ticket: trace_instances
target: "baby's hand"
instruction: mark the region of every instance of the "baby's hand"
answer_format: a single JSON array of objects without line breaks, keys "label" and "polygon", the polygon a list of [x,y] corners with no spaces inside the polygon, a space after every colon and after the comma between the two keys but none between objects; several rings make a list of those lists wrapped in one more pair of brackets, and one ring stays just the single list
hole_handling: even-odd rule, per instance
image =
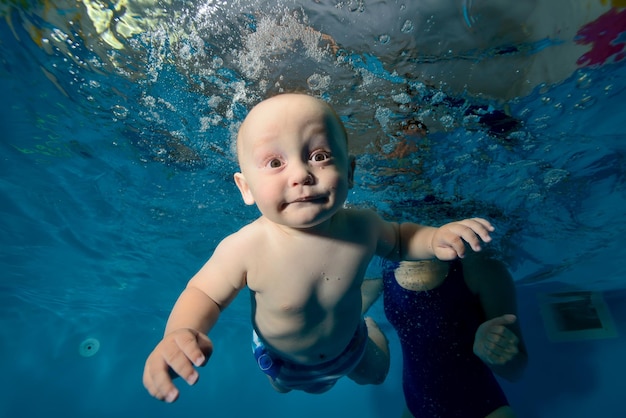
[{"label": "baby's hand", "polygon": [[213,347],[209,337],[192,329],[178,329],[166,335],[149,356],[145,364],[143,379],[144,385],[150,394],[156,398],[170,403],[176,400],[179,393],[172,381],[172,376],[180,376],[190,385],[196,384],[199,376],[194,366],[203,366],[212,353]]},{"label": "baby's hand", "polygon": [[515,322],[517,318],[511,314],[507,314],[487,321],[480,325],[476,332],[474,344],[473,348],[474,354],[487,364],[496,365],[502,365],[513,359],[519,351],[518,346],[519,340],[517,336],[505,326]]},{"label": "baby's hand", "polygon": [[434,234],[432,240],[432,246],[435,256],[441,260],[452,260],[458,257],[462,258],[465,253],[465,242],[467,242],[474,251],[481,251],[480,240],[486,243],[492,241],[489,232],[496,230],[487,220],[480,218],[472,218],[446,224],[437,229]]}]

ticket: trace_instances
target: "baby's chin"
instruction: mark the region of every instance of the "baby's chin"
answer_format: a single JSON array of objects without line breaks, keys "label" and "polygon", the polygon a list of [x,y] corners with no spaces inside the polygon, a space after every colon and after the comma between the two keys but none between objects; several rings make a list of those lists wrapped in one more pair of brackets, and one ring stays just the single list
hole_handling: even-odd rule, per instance
[{"label": "baby's chin", "polygon": [[282,219],[279,223],[282,225],[293,229],[305,231],[306,230],[314,230],[320,228],[325,228],[332,218],[336,211],[330,212],[332,213],[318,214],[317,216],[309,217],[299,217],[299,219]]}]

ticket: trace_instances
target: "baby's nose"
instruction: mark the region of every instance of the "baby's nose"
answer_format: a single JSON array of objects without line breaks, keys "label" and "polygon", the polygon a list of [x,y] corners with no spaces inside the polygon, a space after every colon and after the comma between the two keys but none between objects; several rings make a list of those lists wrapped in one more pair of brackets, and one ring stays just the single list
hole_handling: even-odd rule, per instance
[{"label": "baby's nose", "polygon": [[302,185],[309,185],[314,183],[314,177],[309,167],[305,164],[297,164],[293,167],[292,165],[291,182],[293,186]]}]

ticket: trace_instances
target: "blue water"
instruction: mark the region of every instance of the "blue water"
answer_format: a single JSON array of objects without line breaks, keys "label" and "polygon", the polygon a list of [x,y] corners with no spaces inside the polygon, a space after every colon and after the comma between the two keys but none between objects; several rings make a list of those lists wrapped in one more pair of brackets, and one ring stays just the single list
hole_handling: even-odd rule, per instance
[{"label": "blue water", "polygon": [[[84,9],[77,14],[69,3],[24,4],[11,11],[3,4],[0,26],[0,214],[0,354],[2,369],[0,408],[1,417],[164,417],[200,414],[222,417],[314,417],[321,416],[400,417],[402,407],[399,344],[378,303],[372,313],[390,338],[393,360],[389,378],[381,387],[360,387],[345,379],[326,395],[275,394],[254,364],[249,351],[249,308],[243,295],[225,312],[213,333],[215,353],[195,388],[184,388],[177,404],[167,406],[149,397],[140,383],[144,360],[160,337],[171,305],[190,276],[202,265],[221,238],[258,216],[254,208],[245,207],[231,179],[236,167],[230,149],[232,134],[251,103],[274,86],[304,85],[334,103],[353,134],[351,146],[358,162],[356,185],[349,198],[350,203],[374,207],[387,217],[438,224],[464,216],[486,216],[499,227],[492,247],[509,266],[518,285],[520,316],[530,355],[529,370],[521,383],[502,383],[519,417],[588,417],[602,410],[605,417],[623,417],[621,388],[625,373],[626,267],[624,267],[626,134],[623,108],[626,97],[626,63],[614,57],[598,67],[571,68],[564,76],[496,97],[491,66],[480,69],[485,76],[477,90],[449,87],[407,75],[406,68],[420,68],[425,78],[434,64],[439,75],[458,65],[460,80],[467,62],[482,66],[481,57],[519,45],[520,55],[510,57],[520,69],[546,50],[572,40],[539,36],[530,43],[507,37],[489,47],[443,52],[428,42],[438,31],[428,29],[432,18],[394,32],[389,22],[403,22],[414,8],[379,2],[321,2],[301,8],[270,8],[263,14],[262,2],[236,3],[228,10],[209,2],[197,18],[178,3],[168,9],[182,11],[185,33],[178,44],[157,26],[126,39],[117,34],[127,49],[119,50],[93,40]],[[603,292],[619,336],[607,339],[558,342],[549,341],[538,303],[541,294],[575,289]],[[522,124],[507,137],[496,136],[464,113],[471,105],[507,109]],[[269,33],[267,15],[282,17],[283,38],[298,48],[275,46],[274,53],[257,49],[255,34]],[[345,49],[318,57],[307,49],[306,25],[331,35]],[[431,132],[424,138],[403,134],[398,127],[411,116],[423,119]],[[89,358],[79,355],[80,344],[90,337],[100,341],[99,351]],[[456,24],[476,28],[484,14],[469,20],[467,8]],[[353,18],[371,24],[372,32],[349,30]],[[505,79],[508,61],[495,67]],[[417,42],[407,35],[419,32],[425,43]]]}]

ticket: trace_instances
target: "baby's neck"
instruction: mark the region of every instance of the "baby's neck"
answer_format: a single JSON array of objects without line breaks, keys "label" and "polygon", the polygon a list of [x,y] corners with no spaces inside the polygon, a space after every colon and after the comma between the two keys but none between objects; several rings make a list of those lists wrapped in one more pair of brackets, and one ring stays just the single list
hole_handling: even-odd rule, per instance
[{"label": "baby's neck", "polygon": [[336,235],[336,230],[333,225],[333,221],[336,215],[333,216],[317,224],[309,226],[297,226],[285,225],[274,222],[266,218],[262,218],[266,222],[274,227],[278,230],[287,235],[296,237],[299,236],[312,236],[328,237]]}]

